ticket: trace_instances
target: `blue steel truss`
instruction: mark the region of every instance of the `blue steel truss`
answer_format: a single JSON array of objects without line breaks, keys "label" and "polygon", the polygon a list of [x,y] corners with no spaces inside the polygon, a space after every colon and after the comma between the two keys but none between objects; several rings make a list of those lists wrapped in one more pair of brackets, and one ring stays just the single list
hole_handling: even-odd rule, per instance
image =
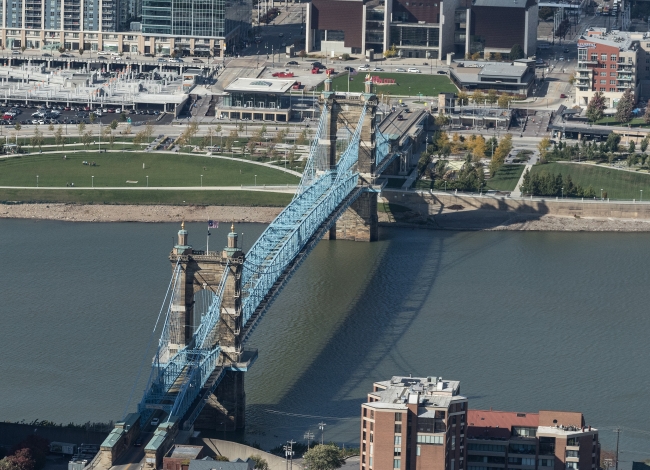
[{"label": "blue steel truss", "polygon": [[360,135],[367,106],[364,104],[359,121],[346,149],[335,166],[331,168],[326,167],[326,155],[319,151],[318,141],[322,138],[329,110],[324,106],[310,154],[298,191],[291,202],[266,229],[247,253],[242,272],[242,324],[245,325],[288,265],[296,256],[318,228],[354,188],[357,184],[358,176],[356,165],[358,159]]},{"label": "blue steel truss", "polygon": [[[390,143],[389,138],[385,135],[377,127],[375,134],[376,138],[375,140],[376,144],[375,161],[375,168],[377,169],[381,167],[384,159],[388,156],[390,148]],[[376,169],[376,173],[379,173]]]},{"label": "blue steel truss", "polygon": [[[368,105],[364,104],[358,123],[345,149],[334,167],[330,167],[328,154],[320,144],[325,135],[329,109],[324,106],[310,150],[310,154],[298,189],[292,201],[266,229],[247,254],[242,271],[242,326],[246,325],[287,267],[301,254],[305,255],[342,212],[359,194],[357,165],[362,126]],[[181,266],[177,263],[172,278],[172,286],[165,322],[145,392],[138,407],[143,424],[156,409],[165,411],[168,419],[184,416],[195,401],[198,403],[189,419],[193,420],[202,407],[199,401],[216,388],[223,375],[223,370],[218,363],[221,350],[218,344],[217,328],[229,265],[225,267],[221,282],[206,313],[188,345],[180,348],[174,343],[180,335],[173,316],[174,306],[183,306],[180,298]],[[388,153],[388,139],[378,132],[376,162],[381,162]]]}]

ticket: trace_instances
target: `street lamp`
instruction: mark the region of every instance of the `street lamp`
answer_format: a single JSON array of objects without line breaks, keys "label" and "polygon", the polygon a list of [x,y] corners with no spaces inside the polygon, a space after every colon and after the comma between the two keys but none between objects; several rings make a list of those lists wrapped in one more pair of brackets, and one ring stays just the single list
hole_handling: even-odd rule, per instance
[{"label": "street lamp", "polygon": [[600,192],[601,190],[601,201],[603,198],[603,189],[601,188]]},{"label": "street lamp", "polygon": [[38,178],[39,180],[39,175],[36,175],[37,188],[39,187]]},{"label": "street lamp", "polygon": [[148,175],[146,176],[147,182],[147,187],[149,187],[148,182]]},{"label": "street lamp", "polygon": [[201,175],[201,188],[202,186],[202,180],[203,176],[201,173],[200,177]]},{"label": "street lamp", "polygon": [[94,188],[94,176],[95,175],[91,176],[91,187]]},{"label": "street lamp", "polygon": [[643,191],[641,188],[640,193],[640,202],[642,202],[642,195]]},{"label": "street lamp", "polygon": [[255,176],[255,187],[256,185],[256,179],[257,175],[253,175]]},{"label": "street lamp", "polygon": [[231,158],[234,158],[234,145],[235,143],[239,143],[239,141],[233,141],[233,144],[231,146]]},{"label": "street lamp", "polygon": [[563,192],[564,190],[563,186],[561,189],[562,191],[562,198],[564,198]]}]

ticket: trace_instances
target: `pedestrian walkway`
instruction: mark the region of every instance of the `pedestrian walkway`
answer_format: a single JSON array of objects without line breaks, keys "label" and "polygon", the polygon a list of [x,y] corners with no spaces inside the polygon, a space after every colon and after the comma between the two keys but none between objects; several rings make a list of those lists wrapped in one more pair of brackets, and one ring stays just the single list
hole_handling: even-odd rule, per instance
[{"label": "pedestrian walkway", "polygon": [[539,158],[539,151],[535,149],[528,162],[525,167],[515,188],[510,195],[512,197],[521,197],[521,185],[523,184],[524,176],[526,172],[531,170],[532,168],[537,162]]}]

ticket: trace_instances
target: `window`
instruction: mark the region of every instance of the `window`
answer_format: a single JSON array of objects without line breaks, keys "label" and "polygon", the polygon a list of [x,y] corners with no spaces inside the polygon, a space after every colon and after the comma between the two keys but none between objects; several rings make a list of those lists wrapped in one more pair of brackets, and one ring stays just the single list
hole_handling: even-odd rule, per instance
[{"label": "window", "polygon": [[468,450],[482,451],[495,452],[505,452],[505,445],[483,444],[470,443],[468,446]]},{"label": "window", "polygon": [[608,82],[605,80],[600,80],[600,84],[605,84]]},{"label": "window", "polygon": [[430,444],[441,445],[445,442],[443,440],[444,436],[438,435],[430,435],[418,434],[417,437],[417,443],[422,444]]},{"label": "window", "polygon": [[600,90],[598,91],[605,92],[606,90],[606,89],[602,87],[598,89]]},{"label": "window", "polygon": [[402,413],[400,412],[396,412],[395,415],[395,421],[402,421]]},{"label": "window", "polygon": [[369,466],[372,467],[373,465],[373,458],[371,455],[369,458]]},{"label": "window", "polygon": [[579,456],[579,451],[573,450],[567,450],[566,453],[566,457],[573,457],[578,458]]},{"label": "window", "polygon": [[394,436],[394,445],[397,446],[401,446],[401,436]]},{"label": "window", "polygon": [[569,438],[568,437],[566,446],[579,446],[579,438],[575,437],[571,438]]},{"label": "window", "polygon": [[618,59],[617,58],[616,54],[611,54],[611,61],[615,61],[614,62]]},{"label": "window", "polygon": [[420,456],[421,454],[421,447],[422,446],[418,445],[416,447],[416,456]]},{"label": "window", "polygon": [[508,457],[508,463],[511,464],[518,465],[531,466],[535,466],[535,460],[536,459],[532,458]]},{"label": "window", "polygon": [[399,459],[394,459],[393,466],[393,468],[399,469],[401,466],[401,460]]},{"label": "window", "polygon": [[534,445],[525,444],[511,443],[509,446],[509,453],[520,454],[526,454],[535,455],[536,451],[536,446]]},{"label": "window", "polygon": [[539,459],[538,461],[539,463],[537,464],[541,467],[553,467],[554,465],[554,460],[552,459]]},{"label": "window", "polygon": [[628,57],[628,64],[632,64],[633,63],[633,59],[632,57]]},{"label": "window", "polygon": [[610,85],[615,85],[616,83],[616,81],[614,80],[610,80]]},{"label": "window", "polygon": [[370,433],[370,440],[371,444],[373,442],[373,438],[374,434],[372,433]]},{"label": "window", "polygon": [[400,457],[401,455],[401,447],[394,447],[394,457]]},{"label": "window", "polygon": [[614,72],[610,72],[610,76],[613,77],[617,76],[616,75],[616,73]]},{"label": "window", "polygon": [[617,68],[616,65],[617,64],[611,64],[610,67],[611,69],[615,69]]},{"label": "window", "polygon": [[[370,413],[370,419],[374,419],[374,410],[371,410]],[[255,82],[251,83],[254,84],[255,84]]]},{"label": "window", "polygon": [[[536,435],[536,428],[528,427],[513,427],[512,434],[513,436],[526,437],[535,437]],[[601,79],[601,83],[603,82]]]},{"label": "window", "polygon": [[456,436],[452,436],[451,439],[451,449],[452,451],[455,450],[456,440]]},{"label": "window", "polygon": [[397,423],[396,423],[394,427],[394,432],[397,433],[401,433],[402,431],[402,425]]},{"label": "window", "polygon": [[578,468],[578,463],[576,462],[566,462],[566,469],[569,470],[577,470]]},{"label": "window", "polygon": [[601,71],[600,76],[607,76],[607,72],[602,72]]},{"label": "window", "polygon": [[601,54],[601,59],[602,61],[606,61],[607,59],[607,54]]},{"label": "window", "polygon": [[591,56],[591,61],[597,61],[597,57],[598,57],[597,53],[592,53]]},{"label": "window", "polygon": [[455,460],[453,459],[451,459],[450,466],[450,470],[455,470]]},{"label": "window", "polygon": [[375,445],[371,444],[369,446],[369,453],[372,454],[373,454],[374,446]]}]

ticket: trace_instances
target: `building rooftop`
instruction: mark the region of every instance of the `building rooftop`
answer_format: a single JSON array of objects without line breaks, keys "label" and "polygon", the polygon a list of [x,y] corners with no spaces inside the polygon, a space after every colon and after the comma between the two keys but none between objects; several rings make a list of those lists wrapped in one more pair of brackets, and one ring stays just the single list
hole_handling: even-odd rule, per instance
[{"label": "building rooftop", "polygon": [[174,458],[180,458],[192,460],[192,459],[196,459],[202,450],[202,446],[182,445],[175,444],[170,450],[167,455],[167,457]]},{"label": "building rooftop", "polygon": [[283,93],[289,90],[296,80],[292,79],[270,79],[248,78],[237,78],[225,88],[225,92],[232,92],[236,91],[251,92]]},{"label": "building rooftop", "polygon": [[211,459],[202,459],[200,460],[191,460],[189,466],[189,470],[253,470],[254,466],[254,462],[252,460],[244,461],[238,459],[232,462],[215,461]]},{"label": "building rooftop", "polygon": [[517,412],[476,410],[468,409],[467,421],[469,426],[491,427],[500,428],[506,428],[510,429],[512,426],[535,427],[539,426],[539,413],[519,413]]},{"label": "building rooftop", "polygon": [[440,377],[409,377],[395,376],[389,381],[376,382],[377,391],[370,394],[379,400],[368,404],[377,408],[386,408],[405,409],[409,403],[423,406],[442,407],[447,408],[451,402],[466,400],[466,397],[458,395],[460,388],[460,381],[445,380]]},{"label": "building rooftop", "polygon": [[472,2],[472,6],[483,7],[494,7],[517,8],[526,8],[535,4],[535,0],[475,0]]},{"label": "building rooftop", "polygon": [[587,36],[584,35],[579,38],[578,47],[583,48],[587,46],[591,43],[604,45],[617,48],[621,51],[636,50],[637,46],[637,40],[633,38],[631,33],[614,30],[608,33],[602,33],[604,32],[595,30],[586,30]]}]

